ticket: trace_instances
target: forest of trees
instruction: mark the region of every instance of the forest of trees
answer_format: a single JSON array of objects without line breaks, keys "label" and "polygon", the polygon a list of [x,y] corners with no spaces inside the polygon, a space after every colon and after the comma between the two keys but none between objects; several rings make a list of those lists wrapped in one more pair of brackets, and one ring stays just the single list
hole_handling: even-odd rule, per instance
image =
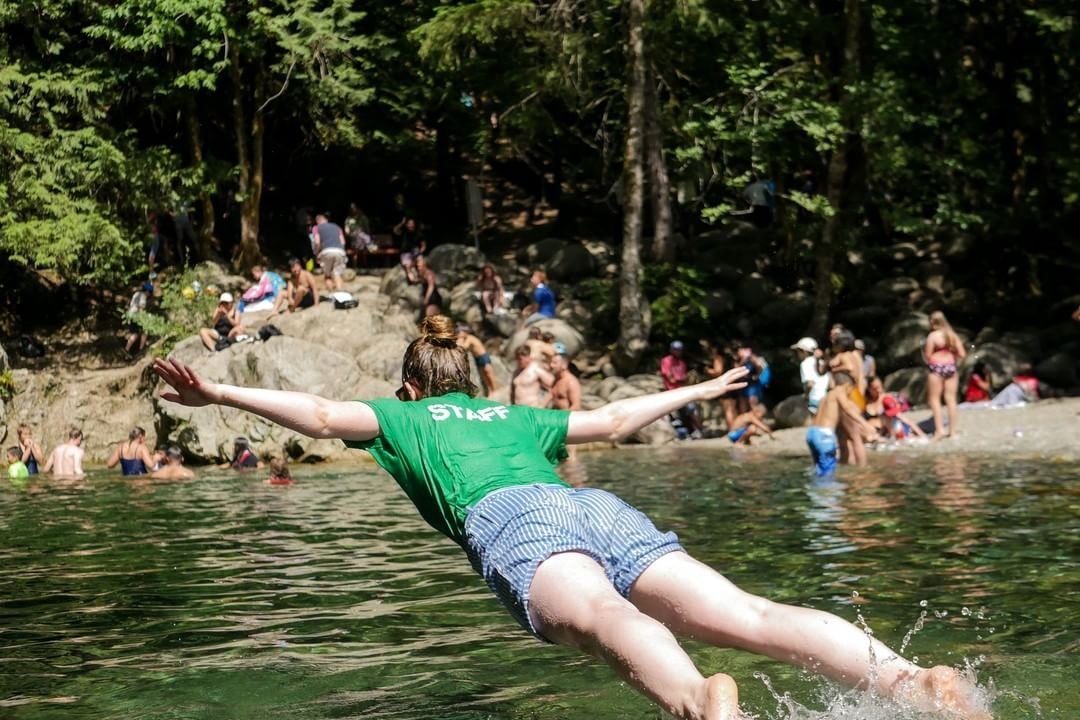
[{"label": "forest of trees", "polygon": [[1040,285],[1076,276],[1080,185],[1080,46],[1074,3],[1052,0],[545,0],[0,0],[0,262],[53,272],[76,284],[122,283],[143,267],[149,212],[168,213],[185,204],[197,219],[197,256],[231,258],[244,267],[288,241],[297,207],[362,201],[371,215],[395,222],[403,204],[418,211],[428,226],[448,237],[464,237],[463,177],[502,178],[550,207],[558,217],[552,232],[621,242],[621,350],[630,365],[646,337],[641,264],[677,261],[680,237],[691,236],[743,208],[742,191],[757,176],[776,183],[778,236],[815,279],[814,327],[824,326],[837,284],[835,267],[848,253],[908,236],[961,233],[976,237],[989,274],[1008,267],[1007,287],[1038,293]]}]

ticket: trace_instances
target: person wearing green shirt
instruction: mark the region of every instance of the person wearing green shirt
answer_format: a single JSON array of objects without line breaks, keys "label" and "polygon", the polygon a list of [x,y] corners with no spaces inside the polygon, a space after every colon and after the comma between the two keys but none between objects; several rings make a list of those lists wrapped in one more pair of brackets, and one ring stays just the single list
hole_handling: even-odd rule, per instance
[{"label": "person wearing green shirt", "polygon": [[21,457],[22,453],[19,447],[10,447],[6,451],[8,466],[8,475],[11,480],[15,481],[29,478],[30,473],[26,465],[22,462]]},{"label": "person wearing green shirt", "polygon": [[677,634],[719,646],[742,648],[815,670],[835,680],[876,691],[923,710],[949,712],[967,720],[990,718],[982,693],[950,667],[923,668],[909,662],[850,623],[822,611],[774,603],[742,591],[717,572],[687,554],[673,533],[661,533],[644,514],[602,489],[568,487],[553,470],[568,444],[619,440],[689,403],[709,400],[742,387],[746,370],[739,367],[705,383],[617,401],[590,411],[565,411],[505,405],[474,397],[468,354],[456,344],[453,321],[443,316],[429,316],[421,324],[421,335],[406,349],[397,399],[336,402],[306,393],[239,387],[206,382],[180,361],[155,359],[154,370],[170,387],[160,394],[164,400],[196,407],[215,403],[251,412],[312,438],[344,440],[348,446],[366,450],[394,477],[428,523],[458,543],[502,603],[525,629],[545,641],[573,646],[607,662],[624,679],[678,719],[733,720],[740,716],[734,680],[723,672],[704,678],[676,639]]}]

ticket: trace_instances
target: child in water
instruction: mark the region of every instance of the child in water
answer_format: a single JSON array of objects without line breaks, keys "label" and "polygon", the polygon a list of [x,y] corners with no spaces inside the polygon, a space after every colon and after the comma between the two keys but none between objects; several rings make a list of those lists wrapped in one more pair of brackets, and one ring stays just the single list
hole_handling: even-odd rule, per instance
[{"label": "child in water", "polygon": [[291,475],[287,462],[284,458],[276,458],[271,459],[270,466],[271,473],[266,483],[270,485],[289,485],[295,483]]},{"label": "child in water", "polygon": [[21,460],[22,454],[21,450],[17,447],[11,447],[6,450],[6,455],[8,466],[8,477],[14,482],[25,481],[29,476],[29,472],[26,466]]}]

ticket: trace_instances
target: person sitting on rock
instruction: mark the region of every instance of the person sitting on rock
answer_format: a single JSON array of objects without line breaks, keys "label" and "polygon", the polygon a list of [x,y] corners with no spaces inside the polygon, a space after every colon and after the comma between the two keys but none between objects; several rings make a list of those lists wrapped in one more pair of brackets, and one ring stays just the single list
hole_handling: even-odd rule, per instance
[{"label": "person sitting on rock", "polygon": [[547,285],[547,277],[545,272],[541,270],[535,270],[530,278],[530,284],[532,288],[532,303],[526,306],[522,311],[522,315],[525,319],[524,324],[529,325],[549,319],[555,318],[557,301],[554,293]]},{"label": "person sitting on rock", "polygon": [[[660,362],[660,373],[663,385],[665,390],[672,390],[686,386],[689,376],[687,363],[683,357],[684,345],[680,340],[675,340],[670,343],[669,354],[663,357]],[[703,438],[703,424],[697,403],[690,403],[678,409],[677,414],[684,427],[690,427],[690,438],[695,439]]]},{"label": "person sitting on rock", "polygon": [[479,293],[485,314],[500,314],[505,311],[503,307],[505,299],[503,283],[491,264],[485,264],[476,282],[476,288]]},{"label": "person sitting on rock", "polygon": [[490,354],[483,342],[479,338],[472,334],[470,326],[466,324],[459,324],[456,328],[456,341],[459,347],[467,351],[473,358],[484,389],[484,395],[489,398],[494,394],[496,387],[496,381]]},{"label": "person sitting on rock", "polygon": [[770,439],[776,440],[771,428],[764,421],[766,410],[764,404],[757,404],[749,411],[737,416],[728,430],[727,437],[735,445],[751,445],[751,438],[757,435],[767,434]]},{"label": "person sitting on rock", "polygon": [[200,329],[200,336],[205,347],[211,352],[224,349],[244,333],[244,328],[240,321],[239,313],[233,303],[233,297],[231,293],[225,292],[220,295],[218,304],[211,318],[211,327]]},{"label": "person sitting on rock", "polygon": [[143,428],[136,426],[130,431],[128,440],[123,442],[119,443],[106,462],[106,467],[112,468],[120,463],[122,475],[127,476],[144,475],[151,471],[154,466],[154,460],[145,443],[146,432]]},{"label": "person sitting on rock", "polygon": [[242,315],[245,311],[256,312],[274,308],[278,298],[288,285],[281,276],[274,272],[266,269],[261,265],[254,265],[251,270],[251,275],[257,283],[243,293],[238,304],[238,310]]},{"label": "person sitting on rock", "polygon": [[196,474],[183,464],[184,459],[183,454],[179,447],[175,446],[170,446],[166,452],[166,461],[165,466],[155,471],[149,476],[155,479],[172,480],[192,479]]},{"label": "person sitting on rock", "polygon": [[526,345],[522,345],[515,349],[514,355],[517,367],[512,377],[510,399],[512,405],[523,405],[536,408],[543,408],[548,406],[548,398],[547,393],[554,383],[554,376],[532,358],[531,349]]},{"label": "person sitting on rock", "polygon": [[426,252],[427,246],[416,219],[406,214],[399,223],[392,228],[392,234],[397,240],[400,262],[410,283],[416,282],[413,270],[416,260]]},{"label": "person sitting on rock", "polygon": [[219,468],[226,469],[226,468],[238,470],[259,469],[264,467],[263,463],[261,462],[251,449],[250,442],[247,437],[241,436],[235,438],[232,457],[229,462],[224,463],[218,466]]},{"label": "person sitting on rock", "polygon": [[989,401],[993,394],[991,373],[985,361],[977,360],[969,376],[965,391],[964,402],[969,403],[975,403]]},{"label": "person sitting on rock", "polygon": [[272,314],[278,314],[286,309],[290,312],[301,309],[317,306],[320,300],[318,291],[316,287],[314,275],[306,269],[298,258],[294,257],[289,260],[290,273],[285,292],[280,295],[275,303]]}]

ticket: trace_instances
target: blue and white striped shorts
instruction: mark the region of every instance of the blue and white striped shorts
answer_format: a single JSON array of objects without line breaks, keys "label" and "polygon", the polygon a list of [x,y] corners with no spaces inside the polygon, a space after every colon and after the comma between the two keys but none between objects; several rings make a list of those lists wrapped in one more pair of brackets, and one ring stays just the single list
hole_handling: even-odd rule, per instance
[{"label": "blue and white striped shorts", "polygon": [[473,566],[519,624],[535,636],[546,641],[530,620],[528,609],[530,587],[539,565],[552,554],[571,551],[587,554],[599,563],[617,591],[627,598],[634,582],[658,557],[682,549],[674,532],[660,533],[648,517],[609,492],[594,488],[572,488],[549,483],[501,489],[488,495],[470,509],[465,522],[465,549]]}]

